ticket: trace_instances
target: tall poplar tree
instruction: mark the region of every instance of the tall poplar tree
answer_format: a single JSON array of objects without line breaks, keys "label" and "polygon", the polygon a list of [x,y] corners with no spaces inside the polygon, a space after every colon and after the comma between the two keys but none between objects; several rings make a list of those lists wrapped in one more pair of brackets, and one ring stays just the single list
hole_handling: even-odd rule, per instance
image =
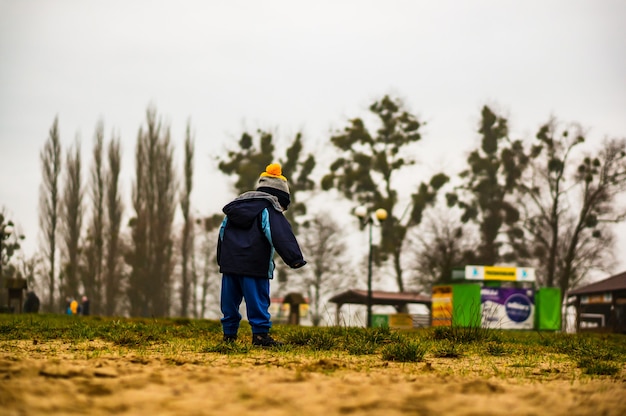
[{"label": "tall poplar tree", "polygon": [[82,280],[85,295],[90,299],[91,313],[98,315],[101,311],[104,298],[103,294],[104,286],[103,280],[104,246],[105,206],[104,199],[105,188],[104,151],[104,123],[100,120],[96,126],[92,155],[92,162],[89,186],[91,201],[91,216],[87,231],[87,236],[84,246],[85,268]]},{"label": "tall poplar tree", "polygon": [[193,269],[189,267],[192,259],[192,253],[194,249],[194,219],[190,209],[191,203],[191,195],[193,188],[193,174],[194,152],[195,146],[191,131],[191,126],[188,122],[186,130],[185,148],[184,169],[184,187],[180,203],[184,221],[181,240],[181,251],[182,271],[180,292],[181,306],[181,314],[184,318],[189,315],[189,306],[191,302],[195,301],[195,296],[191,295],[196,293],[197,283]]},{"label": "tall poplar tree", "polygon": [[106,208],[106,230],[104,234],[106,241],[105,245],[106,251],[105,269],[103,282],[104,286],[104,312],[108,317],[120,312],[120,299],[122,292],[122,284],[120,257],[122,251],[120,245],[120,234],[123,211],[123,205],[120,193],[119,183],[121,168],[121,146],[119,137],[112,137],[108,147],[108,167],[105,178]]},{"label": "tall poplar tree", "polygon": [[82,167],[80,142],[77,139],[74,145],[68,150],[66,158],[66,166],[65,185],[63,194],[62,215],[62,232],[64,244],[64,273],[65,281],[62,288],[65,296],[73,297],[77,297],[80,291],[79,268],[79,255],[83,216],[83,192],[81,168]]},{"label": "tall poplar tree", "polygon": [[54,311],[58,305],[55,304],[56,280],[57,234],[57,229],[59,218],[60,178],[62,162],[61,148],[58,125],[58,118],[56,116],[43,149],[40,154],[40,158],[42,169],[42,182],[39,192],[39,221],[40,229],[43,235],[42,248],[47,260],[47,280],[48,299],[47,306],[49,311]]},{"label": "tall poplar tree", "polygon": [[133,188],[133,201],[135,216],[131,222],[133,229],[132,236],[134,247],[128,257],[132,270],[127,291],[133,316],[167,316],[170,311],[172,292],[173,245],[172,227],[176,204],[176,183],[174,171],[173,155],[169,127],[163,126],[157,118],[156,109],[148,108],[147,113],[146,126],[139,131],[136,150],[136,176]]}]

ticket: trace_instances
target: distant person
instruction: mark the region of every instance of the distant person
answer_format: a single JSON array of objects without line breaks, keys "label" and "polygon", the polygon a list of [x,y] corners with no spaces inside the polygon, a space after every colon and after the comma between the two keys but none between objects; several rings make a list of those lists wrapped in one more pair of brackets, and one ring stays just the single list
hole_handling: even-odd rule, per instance
[{"label": "distant person", "polygon": [[256,189],[242,194],[222,209],[226,216],[220,226],[217,250],[217,259],[222,275],[221,300],[221,309],[223,316],[221,320],[225,342],[232,342],[236,340],[241,319],[239,308],[243,298],[246,302],[247,316],[253,332],[252,345],[271,347],[283,345],[268,334],[272,325],[269,311],[270,301],[270,279],[272,279],[275,266],[273,258],[276,251],[286,264],[294,269],[304,266],[306,262],[289,223],[283,214],[290,204],[290,193],[287,180],[282,174],[282,167],[278,164],[270,164],[260,176]]},{"label": "distant person", "polygon": [[90,302],[87,296],[83,296],[81,300],[81,306],[80,304],[81,310],[81,314],[85,316],[88,316],[90,313]]},{"label": "distant person", "polygon": [[71,304],[72,300],[73,299],[68,296],[67,298],[66,296],[65,308],[65,312],[67,315],[71,315],[72,313]]},{"label": "distant person", "polygon": [[70,303],[70,313],[68,314],[75,315],[78,313],[78,302],[74,299],[72,299]]},{"label": "distant person", "polygon": [[26,313],[38,313],[40,305],[40,300],[37,295],[33,291],[29,291],[26,296],[25,302],[23,308],[23,312]]}]

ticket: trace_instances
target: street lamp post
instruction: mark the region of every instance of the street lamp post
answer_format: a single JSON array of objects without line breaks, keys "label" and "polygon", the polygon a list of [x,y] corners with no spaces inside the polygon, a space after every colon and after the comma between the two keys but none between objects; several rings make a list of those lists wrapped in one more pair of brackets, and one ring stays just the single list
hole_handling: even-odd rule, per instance
[{"label": "street lamp post", "polygon": [[369,213],[367,208],[364,206],[359,206],[354,210],[354,214],[361,219],[362,226],[368,226],[369,242],[368,267],[367,286],[367,326],[368,328],[372,326],[372,266],[373,259],[372,242],[372,229],[375,219],[379,222],[384,221],[387,217],[387,211],[382,208],[377,209],[373,214]]}]

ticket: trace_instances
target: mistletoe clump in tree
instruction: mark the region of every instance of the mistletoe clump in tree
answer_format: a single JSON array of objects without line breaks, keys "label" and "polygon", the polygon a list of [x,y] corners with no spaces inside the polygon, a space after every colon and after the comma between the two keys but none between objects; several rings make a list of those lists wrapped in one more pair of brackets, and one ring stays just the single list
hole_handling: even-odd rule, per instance
[{"label": "mistletoe clump in tree", "polygon": [[218,166],[219,170],[228,175],[237,177],[234,186],[237,193],[241,194],[256,187],[260,172],[264,172],[267,165],[278,160],[282,167],[282,174],[289,179],[291,202],[289,210],[285,211],[285,215],[293,226],[297,229],[297,224],[294,220],[295,216],[306,214],[306,205],[298,200],[297,194],[314,189],[314,182],[309,178],[316,164],[313,154],[303,155],[302,133],[298,133],[287,149],[284,158],[275,156],[275,147],[272,134],[258,129],[258,138],[255,143],[254,137],[247,132],[243,133],[238,143],[238,148],[227,152],[227,158],[219,161]]}]

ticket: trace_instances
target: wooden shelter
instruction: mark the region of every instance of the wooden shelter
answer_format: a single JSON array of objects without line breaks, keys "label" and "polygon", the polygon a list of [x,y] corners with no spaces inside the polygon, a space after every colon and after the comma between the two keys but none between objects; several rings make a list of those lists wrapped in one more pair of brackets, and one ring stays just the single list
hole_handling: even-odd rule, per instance
[{"label": "wooden shelter", "polygon": [[22,278],[7,278],[5,282],[5,286],[7,290],[8,296],[8,300],[7,307],[9,312],[22,313],[23,297],[25,292],[27,288],[27,283],[26,279]]},{"label": "wooden shelter", "polygon": [[[398,292],[372,291],[372,305],[387,305],[394,306],[397,311],[404,309],[407,304],[421,304],[426,305],[430,310],[431,300],[431,296],[412,292]],[[337,304],[336,311],[336,325],[340,325],[340,313],[341,307],[345,304],[353,304],[368,305],[368,290],[363,290],[352,289],[329,298],[330,302]]]},{"label": "wooden shelter", "polygon": [[567,306],[575,306],[576,310],[576,327],[577,331],[592,331],[626,333],[626,271],[608,278],[567,292],[568,299]]},{"label": "wooden shelter", "polygon": [[298,325],[300,324],[300,305],[308,303],[302,294],[293,292],[286,295],[283,300],[283,304],[289,304],[289,315],[288,322],[289,324]]}]

